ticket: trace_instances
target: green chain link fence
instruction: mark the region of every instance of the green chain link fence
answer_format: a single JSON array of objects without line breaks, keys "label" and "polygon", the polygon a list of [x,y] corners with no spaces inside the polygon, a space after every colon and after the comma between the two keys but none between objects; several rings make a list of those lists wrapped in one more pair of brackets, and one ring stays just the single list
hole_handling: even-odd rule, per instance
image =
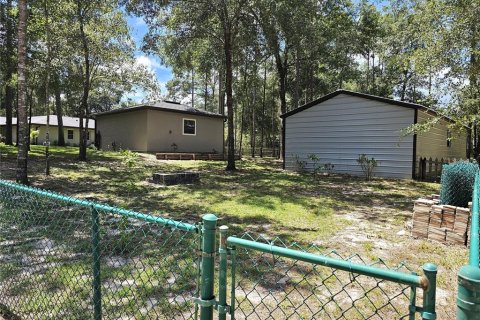
[{"label": "green chain link fence", "polygon": [[[67,197],[61,195],[0,180],[0,312],[14,314],[23,319],[214,319],[292,319],[435,319],[436,266],[430,264],[424,265],[424,275],[416,275],[403,264],[395,268],[388,268],[381,260],[369,265],[359,256],[344,257],[335,252],[324,254],[315,246],[304,248],[300,246],[249,234],[238,237],[228,236],[228,227],[217,228],[217,217],[207,214],[199,224],[186,223]],[[221,246],[215,248],[219,236]]]},{"label": "green chain link fence", "polygon": [[454,163],[444,165],[442,171],[441,181],[440,200],[442,204],[464,207],[464,208],[468,207],[468,203],[472,200],[472,193],[476,174],[479,170],[479,165],[476,163],[465,161],[459,161]]},{"label": "green chain link fence", "polygon": [[233,290],[231,294],[235,298],[233,302],[236,319],[393,319],[416,319],[421,316],[428,320],[430,315],[435,315],[434,298],[425,294],[423,302],[417,298],[417,289],[427,289],[427,285],[430,280],[430,292],[435,291],[435,281],[436,267],[432,265],[425,266],[424,271],[430,278],[417,276],[404,263],[395,268],[390,268],[381,260],[368,265],[359,255],[344,257],[335,251],[324,253],[318,246],[303,247],[295,243],[287,244],[278,239],[269,239],[259,235],[245,234],[240,237],[228,237],[228,243],[234,247],[235,261],[232,276]]},{"label": "green chain link fence", "polygon": [[24,319],[194,319],[197,311],[192,298],[198,294],[199,235],[197,226],[62,196],[57,194],[0,181],[0,302],[3,308]]},{"label": "green chain link fence", "polygon": [[480,216],[479,212],[480,208],[480,173],[475,174],[475,180],[473,188],[472,203],[472,212],[470,226],[470,234],[469,263],[461,268],[458,273],[457,315],[456,320],[463,320],[478,319],[480,312]]}]

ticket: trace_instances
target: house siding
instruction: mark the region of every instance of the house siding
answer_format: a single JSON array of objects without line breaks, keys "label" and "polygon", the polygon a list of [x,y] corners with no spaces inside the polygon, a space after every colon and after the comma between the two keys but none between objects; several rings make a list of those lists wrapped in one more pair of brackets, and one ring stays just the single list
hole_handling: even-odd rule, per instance
[{"label": "house siding", "polygon": [[[78,145],[80,139],[79,130],[78,128],[64,127],[64,133],[65,143],[68,145]],[[44,143],[46,138],[46,134],[47,130],[45,125],[40,125],[32,124],[31,127],[32,130],[38,130],[39,132],[38,136],[35,141],[32,141],[32,144],[36,144],[40,145]],[[50,126],[49,131],[49,138],[52,145],[56,145],[58,142],[58,126]],[[87,142],[87,144],[92,144],[95,140],[95,129],[89,129],[90,134],[90,138]],[[15,144],[17,140],[17,130],[16,125],[12,125],[12,139]],[[73,130],[74,135],[73,139],[68,139],[68,130]],[[5,130],[5,126],[2,126],[2,134]]]},{"label": "house siding", "polygon": [[296,168],[296,154],[302,160],[307,161],[307,169],[312,171],[312,161],[307,159],[309,154],[316,154],[320,159],[320,163],[334,163],[334,172],[356,175],[361,175],[362,173],[357,161],[359,155],[364,153],[369,157],[373,157],[379,161],[379,165],[376,171],[376,176],[402,178],[411,178],[413,161],[413,135],[403,136],[401,130],[411,125],[414,121],[415,110],[378,101],[341,94],[308,109],[285,118],[285,168],[291,170]]},{"label": "house siding", "polygon": [[[448,122],[442,118],[430,129],[426,132],[421,132],[417,134],[417,150],[416,154],[417,158],[429,158],[436,159],[447,158],[466,159],[466,146],[467,144],[466,133],[452,130],[452,138],[450,147],[447,146],[447,140]],[[419,110],[418,113],[418,123],[424,123],[435,117],[423,111]]]},{"label": "house siding", "polygon": [[[215,151],[219,153],[223,153],[223,118],[192,115],[180,113],[156,110],[145,109],[134,111],[102,115],[98,116],[96,120],[97,131],[101,136],[101,149],[106,150],[111,150],[113,141],[119,149],[120,148],[143,152],[174,152],[172,145],[174,142],[177,146],[176,152],[207,152],[211,153]],[[183,119],[196,119],[196,135],[192,136],[188,135],[183,135]]]},{"label": "house siding", "polygon": [[[176,152],[190,152],[223,153],[223,118],[219,118],[184,114],[172,112],[152,110],[148,110],[148,150],[152,152],[173,152],[172,143],[177,146]],[[183,119],[192,119],[196,120],[196,135],[183,135]]]},{"label": "house siding", "polygon": [[117,149],[126,149],[143,152],[147,151],[147,139],[146,139],[148,131],[147,124],[147,110],[140,110],[124,113],[120,113],[102,116],[98,116],[96,120],[97,132],[101,137],[100,140],[100,148],[103,150],[112,150],[114,142]]}]

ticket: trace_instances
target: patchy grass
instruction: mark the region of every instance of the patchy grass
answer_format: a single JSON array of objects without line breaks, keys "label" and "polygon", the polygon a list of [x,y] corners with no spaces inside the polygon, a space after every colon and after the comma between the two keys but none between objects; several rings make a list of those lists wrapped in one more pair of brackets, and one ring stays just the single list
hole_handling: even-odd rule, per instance
[{"label": "patchy grass", "polygon": [[[409,227],[414,198],[438,192],[439,184],[402,180],[378,179],[367,182],[358,177],[335,176],[315,178],[308,174],[300,174],[283,171],[279,162],[272,159],[248,159],[237,163],[239,170],[232,173],[224,171],[224,162],[194,161],[156,161],[153,155],[141,154],[134,164],[126,162],[121,153],[88,150],[89,161],[83,163],[76,160],[78,149],[52,147],[52,175],[44,177],[44,158],[43,147],[32,146],[30,173],[31,185],[79,197],[92,199],[144,212],[151,212],[195,223],[206,213],[214,213],[221,219],[219,223],[229,225],[231,235],[246,232],[265,234],[270,237],[278,236],[288,242],[313,243],[320,247],[334,249],[346,256],[356,254],[371,260],[381,257],[389,266],[396,265],[405,260],[411,268],[421,274],[421,266],[428,261],[439,265],[439,291],[437,295],[440,307],[453,308],[455,303],[456,271],[467,261],[467,250],[460,246],[450,246],[425,240],[416,240],[409,237]],[[176,186],[165,188],[150,184],[146,180],[154,171],[192,170],[201,172],[201,183],[196,185]],[[14,179],[15,148],[2,146],[1,153],[0,173],[3,178]]]}]

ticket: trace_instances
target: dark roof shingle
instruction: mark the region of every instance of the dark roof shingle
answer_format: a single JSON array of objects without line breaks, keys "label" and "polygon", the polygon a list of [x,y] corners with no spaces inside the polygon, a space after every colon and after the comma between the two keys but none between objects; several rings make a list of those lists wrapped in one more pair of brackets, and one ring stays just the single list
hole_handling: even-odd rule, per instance
[{"label": "dark roof shingle", "polygon": [[158,101],[160,102],[146,103],[124,108],[116,109],[109,111],[93,114],[94,117],[100,116],[141,110],[147,109],[154,110],[159,110],[163,111],[181,113],[202,116],[213,117],[224,118],[224,116],[220,114],[194,108],[189,106],[174,102],[168,101]]}]

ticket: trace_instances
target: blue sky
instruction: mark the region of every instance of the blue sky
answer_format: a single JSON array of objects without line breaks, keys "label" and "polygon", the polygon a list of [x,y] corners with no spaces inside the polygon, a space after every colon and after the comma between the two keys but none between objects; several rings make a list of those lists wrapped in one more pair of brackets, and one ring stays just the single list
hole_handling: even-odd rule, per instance
[{"label": "blue sky", "polygon": [[[135,41],[137,46],[137,50],[135,53],[137,63],[142,64],[150,70],[156,75],[157,79],[161,85],[162,89],[162,94],[166,94],[165,87],[166,82],[173,78],[172,72],[170,68],[162,64],[156,56],[152,55],[148,55],[141,51],[140,49],[143,37],[147,32],[147,26],[143,19],[138,17],[131,16],[127,16],[127,20],[130,30],[132,36]],[[144,92],[134,92],[136,93],[129,94],[127,97],[138,101],[144,98]]]}]

